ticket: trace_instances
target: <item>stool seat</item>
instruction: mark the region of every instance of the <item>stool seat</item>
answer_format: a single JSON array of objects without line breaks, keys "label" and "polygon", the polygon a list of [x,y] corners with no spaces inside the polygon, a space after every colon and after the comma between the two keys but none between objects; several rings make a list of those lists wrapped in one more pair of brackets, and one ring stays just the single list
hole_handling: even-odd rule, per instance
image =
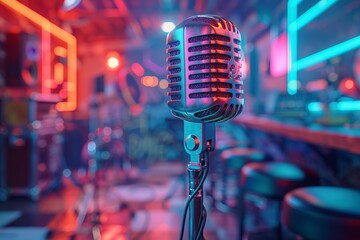
[{"label": "stool seat", "polygon": [[216,150],[217,152],[221,152],[228,149],[238,147],[236,146],[240,146],[244,143],[242,143],[237,140],[231,139],[227,139],[227,138],[222,140],[216,139]]},{"label": "stool seat", "polygon": [[242,168],[241,173],[240,185],[245,191],[257,194],[270,198],[278,198],[280,199],[284,197],[286,193],[296,188],[317,184],[317,178],[315,174],[294,164],[286,162],[267,162],[259,163],[253,162],[247,164]]},{"label": "stool seat", "polygon": [[225,150],[224,150],[221,155],[222,158],[225,159],[240,157],[249,157],[252,159],[257,160],[261,160],[264,156],[264,154],[262,152],[252,148],[233,148]]},{"label": "stool seat", "polygon": [[[240,169],[246,164],[253,161],[260,162],[265,160],[265,154],[258,150],[251,148],[236,147],[234,148],[226,149],[221,152],[219,161],[221,181],[221,197],[220,201],[216,205],[218,210],[226,212],[233,211],[236,206],[235,201],[230,200],[236,200],[235,196],[236,192],[230,190],[235,190],[234,186],[238,185],[240,175],[239,174]],[[230,196],[227,196],[229,192],[234,193]],[[230,179],[233,181],[228,185]],[[233,186],[233,188],[230,187]]]},{"label": "stool seat", "polygon": [[229,166],[233,168],[240,168],[248,162],[250,161],[254,161],[256,162],[264,160],[265,156],[262,152],[252,148],[232,148],[230,149],[224,150],[221,154],[221,158],[223,161],[227,161]]},{"label": "stool seat", "polygon": [[319,186],[317,187],[306,187],[297,189],[286,194],[283,205],[282,216],[282,221],[285,226],[294,233],[311,240],[320,240],[325,239],[329,240],[342,239],[351,240],[360,239],[360,191],[336,187],[325,187]]}]

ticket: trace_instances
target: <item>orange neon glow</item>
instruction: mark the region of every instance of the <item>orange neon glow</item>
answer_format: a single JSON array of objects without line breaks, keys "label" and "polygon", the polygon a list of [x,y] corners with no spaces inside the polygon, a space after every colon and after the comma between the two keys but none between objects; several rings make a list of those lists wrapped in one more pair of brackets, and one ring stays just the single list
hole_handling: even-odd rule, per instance
[{"label": "orange neon glow", "polygon": [[63,90],[60,90],[59,94],[61,98],[66,98],[67,96],[67,91],[65,89],[61,89]]},{"label": "orange neon glow", "polygon": [[51,34],[43,28],[41,30],[41,78],[42,82],[41,87],[41,93],[45,95],[47,95],[51,94],[51,88],[47,87],[47,81],[50,80],[51,82],[51,54],[50,50],[51,46]]},{"label": "orange neon glow", "polygon": [[[67,32],[51,22],[47,19],[31,9],[21,3],[17,1],[11,0],[1,0],[0,3],[9,8],[15,12],[27,18],[35,24],[41,26],[42,30],[50,33],[54,36],[63,41],[67,43],[67,61],[68,65],[67,78],[68,83],[73,86],[72,90],[68,89],[68,95],[67,102],[61,102],[56,105],[57,110],[62,111],[72,111],[76,109],[77,105],[77,76],[76,72],[77,68],[77,58],[76,60],[77,42],[76,37]],[[42,80],[45,81],[45,79]]]},{"label": "orange neon glow", "polygon": [[59,63],[55,63],[54,68],[54,80],[56,84],[62,84],[64,81],[64,70],[65,68],[63,64],[58,62]]},{"label": "orange neon glow", "polygon": [[54,54],[57,56],[66,58],[67,54],[67,49],[63,47],[59,46],[58,46],[54,48]]},{"label": "orange neon glow", "polygon": [[47,79],[43,81],[43,83],[44,87],[45,87],[50,90],[53,88],[53,83],[52,79]]}]

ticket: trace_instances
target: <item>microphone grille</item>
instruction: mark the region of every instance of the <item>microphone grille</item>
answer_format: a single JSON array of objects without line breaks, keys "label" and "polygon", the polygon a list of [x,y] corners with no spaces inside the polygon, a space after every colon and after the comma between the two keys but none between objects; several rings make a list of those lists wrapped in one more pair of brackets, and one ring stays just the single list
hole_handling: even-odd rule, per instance
[{"label": "microphone grille", "polygon": [[207,23],[213,26],[214,27],[219,27],[219,24],[222,28],[222,29],[235,32],[239,34],[239,32],[236,26],[230,21],[222,17],[213,15],[205,16],[206,15],[198,16],[197,16],[192,19],[193,22],[198,22]]},{"label": "microphone grille", "polygon": [[171,42],[167,44],[168,46],[167,52],[170,56],[166,59],[169,65],[167,68],[170,73],[170,74],[166,75],[169,82],[169,87],[170,91],[168,94],[171,100],[173,101],[180,100],[181,98],[181,91],[182,87],[181,84],[182,80],[181,73],[181,69],[182,59],[180,55],[181,55],[180,42],[179,40]]},{"label": "microphone grille", "polygon": [[228,120],[238,115],[243,110],[243,94],[241,76],[241,66],[242,56],[240,34],[235,25],[231,22],[219,16],[207,15],[199,15],[186,20],[181,24],[177,26],[177,32],[168,35],[167,42],[168,47],[167,51],[168,55],[167,60],[169,73],[167,77],[169,84],[169,90],[168,94],[169,98],[168,104],[171,110],[174,115],[189,121],[198,122],[215,122]]}]

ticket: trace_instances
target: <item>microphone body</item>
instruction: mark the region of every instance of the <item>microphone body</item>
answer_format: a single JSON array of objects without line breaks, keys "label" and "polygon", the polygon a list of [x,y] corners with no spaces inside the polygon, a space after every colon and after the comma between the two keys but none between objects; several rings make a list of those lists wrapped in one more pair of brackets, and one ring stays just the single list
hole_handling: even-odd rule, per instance
[{"label": "microphone body", "polygon": [[168,64],[167,69],[169,73],[167,77],[169,84],[168,96],[169,96],[168,104],[173,115],[179,118],[190,122],[201,123],[221,122],[231,119],[238,115],[242,111],[244,102],[243,95],[241,75],[242,62],[241,38],[240,33],[233,23],[221,17],[214,15],[197,15],[187,19],[175,27],[173,31],[169,33],[166,40],[168,57],[166,58]]}]

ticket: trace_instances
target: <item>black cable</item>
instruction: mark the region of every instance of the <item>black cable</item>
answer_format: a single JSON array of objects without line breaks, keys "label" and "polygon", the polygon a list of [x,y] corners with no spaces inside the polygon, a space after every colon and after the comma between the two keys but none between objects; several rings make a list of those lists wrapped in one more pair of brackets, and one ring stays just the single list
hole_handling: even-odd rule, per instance
[{"label": "black cable", "polygon": [[208,174],[208,166],[205,165],[205,170],[203,171],[201,180],[199,184],[192,194],[189,197],[185,205],[185,208],[183,213],[182,222],[180,233],[180,238],[178,239],[182,240],[184,232],[186,217],[189,206],[191,202],[198,192],[203,185],[204,182]]},{"label": "black cable", "polygon": [[202,210],[202,216],[199,229],[198,230],[197,237],[196,235],[196,240],[201,240],[202,235],[205,225],[207,217],[207,212],[205,207],[203,207]]},{"label": "black cable", "polygon": [[[196,240],[202,240],[203,234],[203,233],[205,226],[207,218],[207,212],[205,207],[202,203],[202,213],[200,223],[197,234],[196,235]],[[205,158],[205,164],[207,167],[208,171],[210,171],[209,155],[208,157],[208,154]],[[208,150],[209,151],[211,151],[209,147]],[[207,154],[209,153],[208,151]]]},{"label": "black cable", "polygon": [[[205,227],[206,222],[207,218],[207,213],[206,209],[204,205],[202,205],[202,213],[199,226],[198,231],[196,235],[196,240],[202,240],[203,234],[202,234]],[[209,168],[209,165],[208,166]]]}]

